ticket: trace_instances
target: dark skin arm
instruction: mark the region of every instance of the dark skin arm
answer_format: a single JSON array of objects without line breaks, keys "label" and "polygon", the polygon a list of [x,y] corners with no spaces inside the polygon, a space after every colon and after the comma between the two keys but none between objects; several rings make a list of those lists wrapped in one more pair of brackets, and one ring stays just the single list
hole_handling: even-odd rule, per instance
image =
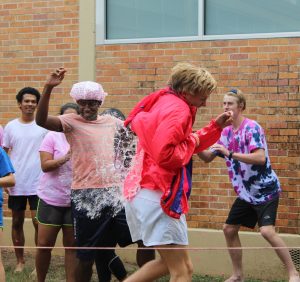
[{"label": "dark skin arm", "polygon": [[48,113],[49,108],[49,104],[51,93],[54,87],[58,86],[62,81],[64,77],[66,71],[64,68],[60,68],[53,72],[51,73],[49,77],[44,86],[43,92],[37,108],[36,119],[36,123],[40,126],[52,131],[62,132],[63,130],[61,122],[59,118],[55,116],[49,116]]}]

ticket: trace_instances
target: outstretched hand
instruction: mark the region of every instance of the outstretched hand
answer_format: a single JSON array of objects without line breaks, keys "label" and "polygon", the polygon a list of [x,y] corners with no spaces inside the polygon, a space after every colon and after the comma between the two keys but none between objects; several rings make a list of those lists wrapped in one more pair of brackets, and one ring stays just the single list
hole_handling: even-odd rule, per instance
[{"label": "outstretched hand", "polygon": [[219,115],[215,120],[218,125],[222,128],[226,128],[224,127],[231,125],[233,121],[233,115],[232,111],[227,111],[229,112],[225,112]]},{"label": "outstretched hand", "polygon": [[46,80],[46,85],[51,87],[55,87],[61,83],[64,78],[66,71],[63,67],[59,67],[61,68],[56,69],[56,71],[51,73],[47,81]]}]

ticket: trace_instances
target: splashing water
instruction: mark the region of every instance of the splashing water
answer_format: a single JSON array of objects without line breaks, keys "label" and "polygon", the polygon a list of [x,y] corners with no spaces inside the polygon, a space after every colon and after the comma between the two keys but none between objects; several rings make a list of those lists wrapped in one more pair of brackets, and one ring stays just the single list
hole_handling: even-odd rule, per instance
[{"label": "splashing water", "polygon": [[[88,178],[98,178],[103,188],[76,189],[72,190],[71,197],[76,210],[84,212],[90,219],[98,218],[102,212],[108,213],[114,216],[123,208],[125,199],[123,195],[123,191],[124,181],[129,171],[135,171],[135,175],[137,174],[136,169],[136,158],[134,158],[136,149],[136,139],[131,130],[118,123],[115,132],[113,142],[110,136],[101,136],[99,141],[105,154],[101,157],[94,155],[91,161],[94,161],[96,165],[96,171],[89,175]],[[139,179],[135,176],[135,180]],[[132,162],[133,157],[135,161]]]}]

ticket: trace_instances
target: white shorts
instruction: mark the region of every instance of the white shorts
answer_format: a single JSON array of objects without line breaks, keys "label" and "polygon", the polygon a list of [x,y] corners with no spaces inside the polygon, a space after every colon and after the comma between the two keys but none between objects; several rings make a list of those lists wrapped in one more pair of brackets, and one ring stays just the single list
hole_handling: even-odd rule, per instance
[{"label": "white shorts", "polygon": [[141,189],[131,201],[125,203],[125,208],[127,221],[133,242],[140,240],[142,240],[145,246],[152,246],[172,244],[181,245],[188,245],[187,226],[185,215],[181,215],[180,219],[175,219],[164,213],[160,205],[160,200],[162,195],[162,191],[157,191],[146,189]]}]

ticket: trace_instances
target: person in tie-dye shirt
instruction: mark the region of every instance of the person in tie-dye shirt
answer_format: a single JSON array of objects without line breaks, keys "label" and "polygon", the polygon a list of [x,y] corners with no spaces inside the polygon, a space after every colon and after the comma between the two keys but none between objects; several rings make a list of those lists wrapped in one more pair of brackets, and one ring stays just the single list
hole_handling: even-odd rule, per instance
[{"label": "person in tie-dye shirt", "polygon": [[[289,275],[289,282],[300,282],[299,274],[296,270],[288,250],[285,244],[275,231],[275,224],[280,193],[281,189],[278,177],[272,169],[270,162],[264,130],[256,121],[247,118],[242,114],[246,107],[246,101],[245,97],[241,91],[237,89],[233,89],[224,95],[223,106],[225,112],[231,111],[233,116],[233,124],[223,129],[221,137],[217,143],[208,150],[202,152],[197,155],[206,162],[210,162],[217,156],[224,157],[231,182],[235,191],[238,196],[232,206],[223,229],[228,248],[239,248],[241,245],[238,233],[241,225],[252,229],[258,224],[261,234],[273,247],[277,248],[276,253],[286,267]],[[244,277],[242,263],[242,249],[230,249],[229,252],[233,266],[233,275],[224,282],[237,282],[244,281]]]}]

